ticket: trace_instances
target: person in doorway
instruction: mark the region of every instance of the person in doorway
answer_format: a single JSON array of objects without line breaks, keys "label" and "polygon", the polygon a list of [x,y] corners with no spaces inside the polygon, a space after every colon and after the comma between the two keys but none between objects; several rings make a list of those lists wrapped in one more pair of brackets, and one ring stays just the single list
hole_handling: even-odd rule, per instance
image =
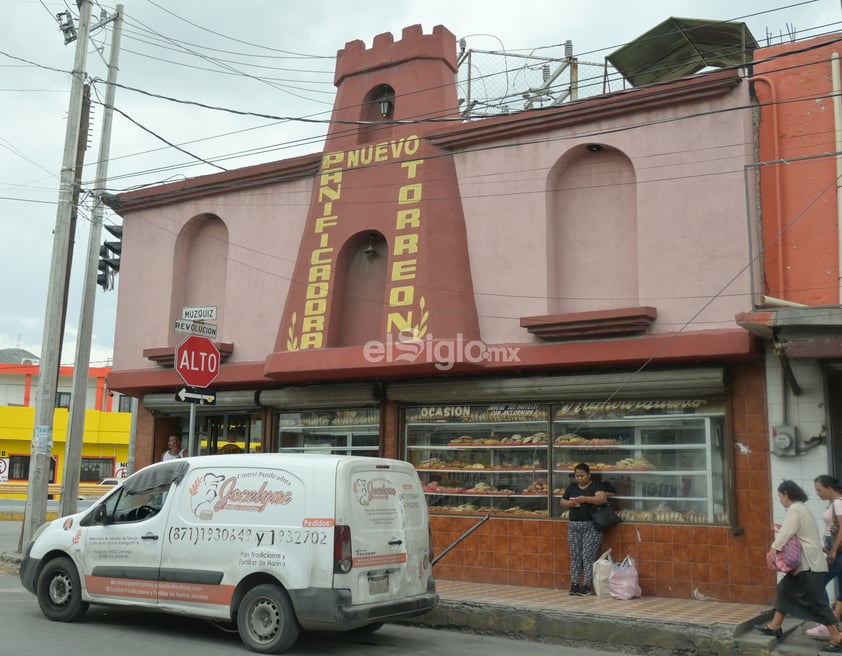
[{"label": "person in doorway", "polygon": [[170,435],[168,439],[168,449],[163,453],[162,460],[164,461],[187,457],[188,454],[186,449],[182,449],[181,437],[174,435]]},{"label": "person in doorway", "polygon": [[792,536],[796,536],[801,546],[802,553],[800,566],[781,577],[778,583],[773,617],[770,623],[754,627],[761,633],[781,639],[783,635],[782,625],[786,614],[826,626],[830,641],[821,648],[821,652],[842,653],[842,635],[837,626],[837,619],[829,607],[825,590],[825,574],[828,570],[827,559],[822,550],[821,541],[816,520],[805,504],[808,497],[802,488],[794,481],[784,480],[777,489],[780,502],[787,509],[785,518],[771,546],[775,551],[780,551]]},{"label": "person in doorway", "polygon": [[[833,608],[833,612],[838,622],[842,617],[842,533],[839,529],[842,518],[842,486],[837,479],[829,475],[820,475],[814,479],[814,487],[817,494],[822,500],[827,501],[828,505],[822,515],[824,527],[823,536],[823,548],[827,558],[828,566],[828,571],[825,576],[825,585],[836,579],[836,599]],[[830,635],[825,626],[818,624],[805,632],[808,636],[819,639],[829,639]]]},{"label": "person in doorway", "polygon": [[574,484],[568,485],[560,501],[561,508],[569,511],[568,532],[568,543],[570,555],[570,568],[571,582],[570,595],[592,595],[593,564],[597,557],[602,543],[603,534],[596,527],[591,518],[591,513],[595,506],[604,505],[609,501],[607,495],[600,485],[591,479],[590,468],[586,463],[579,463],[574,468]]}]

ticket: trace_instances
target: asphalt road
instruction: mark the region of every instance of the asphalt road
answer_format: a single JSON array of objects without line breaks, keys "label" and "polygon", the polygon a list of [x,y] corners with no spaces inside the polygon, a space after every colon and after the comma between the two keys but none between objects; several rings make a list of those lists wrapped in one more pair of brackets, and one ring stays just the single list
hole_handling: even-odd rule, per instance
[{"label": "asphalt road", "polygon": [[[111,656],[115,653],[142,653],[146,656],[170,656],[174,653],[201,653],[205,656],[230,656],[238,653],[249,654],[231,627],[212,622],[126,608],[92,606],[79,622],[71,623],[53,623],[41,614],[36,598],[22,587],[16,573],[0,569],[0,642],[3,654],[18,656],[41,656],[53,653]],[[370,656],[374,651],[380,656],[404,656],[408,653],[424,656],[462,656],[478,653],[488,656],[510,656],[514,653],[527,653],[532,656],[617,656],[618,652],[610,652],[504,638],[495,636],[401,625],[387,625],[374,634],[358,636],[352,634],[304,633],[288,654],[292,656]],[[0,521],[0,552],[15,552],[21,531],[21,521]]]},{"label": "asphalt road", "polygon": [[[175,653],[200,654],[207,656],[228,656],[251,653],[241,643],[237,634],[231,627],[205,621],[124,608],[91,607],[80,621],[73,623],[52,623],[41,614],[35,597],[22,588],[16,575],[0,572],[0,611],[3,653],[18,656],[42,656],[46,654],[85,654],[89,656],[112,656],[116,653],[141,653],[145,656],[170,656]],[[532,643],[492,636],[400,625],[387,625],[374,634],[358,636],[352,634],[304,633],[287,654],[291,656],[369,656],[373,653],[383,656],[405,656],[412,653],[421,656],[462,656],[479,653],[485,656],[510,656],[514,653],[527,653],[532,656],[609,656],[609,652],[590,650],[545,643]]]},{"label": "asphalt road", "polygon": [[13,552],[17,551],[17,547],[21,536],[22,522],[18,521],[0,521],[0,552]]}]

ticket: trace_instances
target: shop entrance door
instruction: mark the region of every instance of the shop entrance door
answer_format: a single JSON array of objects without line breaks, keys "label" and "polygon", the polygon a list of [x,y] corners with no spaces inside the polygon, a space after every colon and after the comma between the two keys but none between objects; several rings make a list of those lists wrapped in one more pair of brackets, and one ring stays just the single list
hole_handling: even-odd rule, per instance
[{"label": "shop entrance door", "polygon": [[198,415],[197,420],[197,430],[200,454],[221,454],[259,452],[261,448],[262,418],[259,414],[237,413],[226,414],[218,414]]}]

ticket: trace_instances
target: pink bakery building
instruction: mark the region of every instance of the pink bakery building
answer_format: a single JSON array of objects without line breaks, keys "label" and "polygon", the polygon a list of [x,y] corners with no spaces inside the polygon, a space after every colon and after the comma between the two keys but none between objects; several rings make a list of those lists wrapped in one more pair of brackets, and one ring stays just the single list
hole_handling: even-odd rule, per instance
[{"label": "pink bakery building", "polygon": [[[441,552],[486,516],[490,518],[435,565],[437,578],[567,589],[567,521],[557,501],[580,461],[613,486],[623,523],[606,533],[606,545],[637,560],[644,595],[687,598],[695,590],[721,600],[766,603],[774,596],[775,578],[762,557],[773,536],[773,470],[766,372],[775,349],[769,331],[736,319],[765,308],[766,298],[786,300],[764,258],[766,171],[757,166],[759,141],[791,119],[778,112],[775,129],[750,61],[765,57],[752,38],[712,61],[678,64],[647,78],[646,47],[623,49],[608,57],[627,79],[626,89],[556,106],[476,119],[460,113],[456,37],[441,25],[426,33],[416,24],[401,33],[347,42],[336,57],[334,109],[322,152],[120,194],[112,206],[124,219],[114,360],[109,387],[139,399],[134,459],[138,467],[158,459],[171,432],[180,433],[193,453],[304,451],[386,456],[411,461],[424,482],[436,549]],[[212,321],[222,366],[209,389],[215,405],[183,403],[176,396],[185,386],[174,365],[186,308],[215,308]],[[787,76],[787,66],[767,66],[762,75],[768,88]],[[788,61],[802,56],[795,46],[774,51]],[[839,304],[836,290],[820,302]],[[837,260],[825,264],[838,276]]]}]

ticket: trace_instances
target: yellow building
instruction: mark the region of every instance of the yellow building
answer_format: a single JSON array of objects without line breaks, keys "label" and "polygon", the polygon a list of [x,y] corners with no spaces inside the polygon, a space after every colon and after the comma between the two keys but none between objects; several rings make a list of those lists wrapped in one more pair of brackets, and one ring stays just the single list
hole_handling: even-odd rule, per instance
[{"label": "yellow building", "polygon": [[[80,483],[96,483],[104,478],[126,476],[131,423],[131,398],[108,392],[105,380],[111,368],[103,367],[98,368],[90,367],[87,387]],[[24,482],[28,480],[30,456],[37,404],[36,393],[40,369],[37,359],[27,359],[18,363],[0,363],[0,482]],[[62,483],[73,374],[73,367],[61,367],[57,390],[56,408],[54,416],[52,458],[49,483]]]}]

